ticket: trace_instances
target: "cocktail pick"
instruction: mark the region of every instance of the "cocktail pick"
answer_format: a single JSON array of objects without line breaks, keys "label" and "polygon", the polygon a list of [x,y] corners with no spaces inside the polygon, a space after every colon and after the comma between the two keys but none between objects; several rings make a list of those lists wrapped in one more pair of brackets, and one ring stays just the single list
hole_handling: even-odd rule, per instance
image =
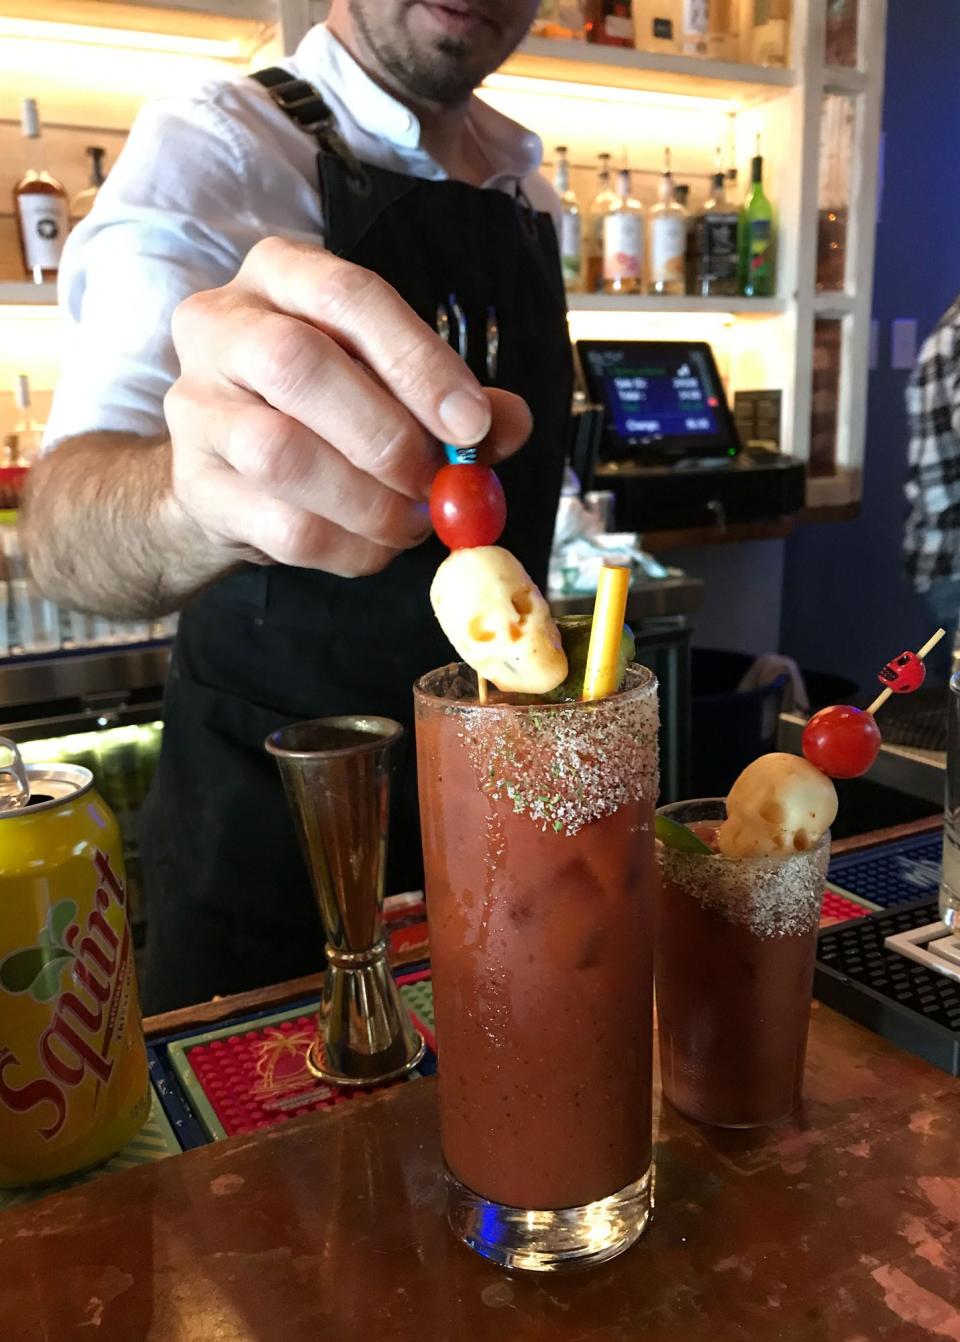
[{"label": "cocktail pick", "polygon": [[598,700],[614,694],[619,687],[619,652],[625,617],[631,570],[625,566],[604,565],[599,575],[584,677],[583,700]]},{"label": "cocktail pick", "polygon": [[[865,711],[873,716],[893,694],[911,693],[920,688],[925,677],[924,659],[929,653],[945,636],[946,630],[941,627],[916,653],[905,652],[885,666],[877,678],[887,686]],[[916,674],[919,665],[920,674]]]}]

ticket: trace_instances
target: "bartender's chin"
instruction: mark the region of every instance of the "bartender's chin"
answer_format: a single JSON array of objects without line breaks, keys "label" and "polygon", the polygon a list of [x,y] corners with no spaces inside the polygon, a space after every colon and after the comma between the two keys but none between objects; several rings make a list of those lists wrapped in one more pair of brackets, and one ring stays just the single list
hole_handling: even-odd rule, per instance
[{"label": "bartender's chin", "polygon": [[471,0],[451,0],[450,5],[434,3],[430,0],[397,0],[392,4],[379,0],[350,0],[350,11],[367,48],[395,88],[414,101],[449,106],[462,102],[507,55],[514,43],[502,24],[478,11]]}]

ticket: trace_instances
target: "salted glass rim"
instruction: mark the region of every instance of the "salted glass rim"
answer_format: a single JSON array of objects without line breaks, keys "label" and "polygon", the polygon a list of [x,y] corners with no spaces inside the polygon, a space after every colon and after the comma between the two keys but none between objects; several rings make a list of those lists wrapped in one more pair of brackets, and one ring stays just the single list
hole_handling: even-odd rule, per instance
[{"label": "salted glass rim", "polygon": [[448,672],[452,675],[459,673],[477,674],[466,662],[452,662],[426,673],[414,682],[413,691],[416,700],[425,704],[441,706],[449,711],[475,712],[481,710],[485,713],[503,711],[512,714],[552,714],[574,710],[597,709],[604,705],[629,702],[656,692],[658,682],[655,673],[648,667],[636,662],[626,665],[627,677],[636,676],[636,681],[616,693],[597,700],[569,700],[553,702],[539,700],[528,704],[517,704],[501,702],[482,705],[475,699],[455,699],[434,693],[425,687],[426,683]]}]

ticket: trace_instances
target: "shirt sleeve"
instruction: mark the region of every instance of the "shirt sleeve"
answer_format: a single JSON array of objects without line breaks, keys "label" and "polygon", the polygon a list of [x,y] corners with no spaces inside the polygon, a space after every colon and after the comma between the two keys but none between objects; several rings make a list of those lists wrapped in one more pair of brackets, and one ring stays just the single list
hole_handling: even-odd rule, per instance
[{"label": "shirt sleeve", "polygon": [[194,292],[224,284],[234,276],[256,236],[246,198],[249,149],[241,129],[209,98],[150,104],[138,116],[127,143],[98,196],[93,211],[68,238],[60,271],[59,305],[67,327],[65,358],[47,427],[45,446],[77,434],[106,430],[153,436],[164,429],[163,398],[179,370],[170,332],[170,318],[178,303]]}]

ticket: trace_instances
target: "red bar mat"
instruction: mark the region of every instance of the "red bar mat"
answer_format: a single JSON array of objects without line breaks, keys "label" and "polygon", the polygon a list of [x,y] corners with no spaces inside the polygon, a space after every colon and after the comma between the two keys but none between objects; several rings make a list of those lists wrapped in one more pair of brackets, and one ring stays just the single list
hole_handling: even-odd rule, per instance
[{"label": "red bar mat", "polygon": [[[307,1048],[316,1037],[316,1013],[302,1006],[237,1027],[214,1030],[169,1044],[169,1059],[198,1119],[214,1140],[283,1122],[293,1117],[334,1107],[378,1092],[386,1087],[342,1089],[325,1084],[310,1073],[306,1065]],[[414,1015],[412,1020],[427,1042],[427,1053],[422,1064],[405,1079],[412,1080],[436,1070],[433,1032]]]},{"label": "red bar mat", "polygon": [[820,927],[825,927],[841,921],[868,916],[871,910],[860,904],[854,902],[835,892],[828,890],[824,895],[821,911]]}]

